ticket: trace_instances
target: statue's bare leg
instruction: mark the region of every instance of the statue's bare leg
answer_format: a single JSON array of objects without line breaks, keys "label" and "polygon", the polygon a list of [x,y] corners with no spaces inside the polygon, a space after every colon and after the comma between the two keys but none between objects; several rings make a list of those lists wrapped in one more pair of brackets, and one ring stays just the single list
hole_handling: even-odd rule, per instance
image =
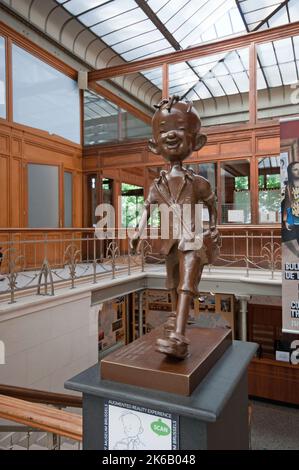
[{"label": "statue's bare leg", "polygon": [[165,338],[158,339],[156,347],[158,351],[168,355],[179,359],[183,359],[187,357],[189,353],[188,344],[189,346],[189,341],[185,335],[190,309],[192,299],[196,292],[197,286],[201,278],[203,267],[200,263],[199,259],[192,255],[188,258],[186,257],[182,257],[182,263],[180,263],[180,274],[181,280],[179,288],[178,300],[177,304],[175,328],[168,332]]}]

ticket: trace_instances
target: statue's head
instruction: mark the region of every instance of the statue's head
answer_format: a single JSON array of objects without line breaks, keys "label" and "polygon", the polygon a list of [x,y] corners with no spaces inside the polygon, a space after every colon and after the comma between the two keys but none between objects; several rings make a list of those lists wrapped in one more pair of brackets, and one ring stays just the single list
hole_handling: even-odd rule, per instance
[{"label": "statue's head", "polygon": [[156,107],[157,109],[152,120],[152,126],[153,138],[149,140],[149,148],[154,154],[163,156],[166,161],[182,161],[189,157],[193,151],[197,151],[203,147],[207,140],[206,135],[201,133],[201,121],[192,103],[181,101],[177,95],[170,98],[162,100]]}]

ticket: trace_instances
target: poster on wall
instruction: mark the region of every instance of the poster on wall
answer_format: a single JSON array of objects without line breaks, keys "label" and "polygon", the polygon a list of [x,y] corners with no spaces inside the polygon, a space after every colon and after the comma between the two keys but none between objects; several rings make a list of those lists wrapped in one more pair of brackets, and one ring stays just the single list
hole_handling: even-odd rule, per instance
[{"label": "poster on wall", "polygon": [[281,173],[282,202],[281,204],[282,226],[282,331],[290,333],[299,333],[299,119],[291,119],[293,120],[282,121],[280,125],[281,149],[280,161]]},{"label": "poster on wall", "polygon": [[111,400],[106,400],[104,408],[104,450],[178,450],[178,437],[179,433],[178,424],[178,417],[171,414],[134,405]]}]

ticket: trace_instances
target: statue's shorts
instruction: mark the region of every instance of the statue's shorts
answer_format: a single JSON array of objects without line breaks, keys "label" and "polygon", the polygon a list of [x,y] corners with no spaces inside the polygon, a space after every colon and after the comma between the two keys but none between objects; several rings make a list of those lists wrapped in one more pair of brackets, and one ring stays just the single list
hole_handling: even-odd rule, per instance
[{"label": "statue's shorts", "polygon": [[193,296],[199,296],[198,285],[200,281],[202,272],[204,265],[208,264],[206,249],[203,245],[200,250],[194,251],[182,251],[178,249],[178,245],[176,243],[172,248],[168,255],[166,255],[166,266],[167,276],[166,287],[169,289],[175,289],[179,292],[186,292]]}]

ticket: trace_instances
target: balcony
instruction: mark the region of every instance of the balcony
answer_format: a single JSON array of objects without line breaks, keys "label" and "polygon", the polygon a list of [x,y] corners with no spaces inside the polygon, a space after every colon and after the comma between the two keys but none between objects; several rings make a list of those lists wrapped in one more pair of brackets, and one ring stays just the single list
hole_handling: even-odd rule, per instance
[{"label": "balcony", "polygon": [[[9,229],[0,231],[2,257],[0,291],[0,301],[2,307],[18,303],[64,295],[77,292],[78,288],[91,290],[94,297],[103,301],[107,298],[99,294],[103,290],[111,298],[111,290],[119,296],[142,287],[165,289],[165,276],[164,259],[159,253],[159,239],[145,239],[141,241],[138,255],[130,255],[128,248],[128,241],[121,230],[102,232],[100,240],[93,229],[75,228],[76,229],[48,230]],[[242,232],[234,227],[222,231],[220,255],[215,264],[205,267],[201,283],[201,290],[239,294],[245,290],[244,294],[256,293],[257,286],[267,285],[268,293],[281,287],[281,252],[280,235],[273,229],[268,228],[251,228]]]}]

